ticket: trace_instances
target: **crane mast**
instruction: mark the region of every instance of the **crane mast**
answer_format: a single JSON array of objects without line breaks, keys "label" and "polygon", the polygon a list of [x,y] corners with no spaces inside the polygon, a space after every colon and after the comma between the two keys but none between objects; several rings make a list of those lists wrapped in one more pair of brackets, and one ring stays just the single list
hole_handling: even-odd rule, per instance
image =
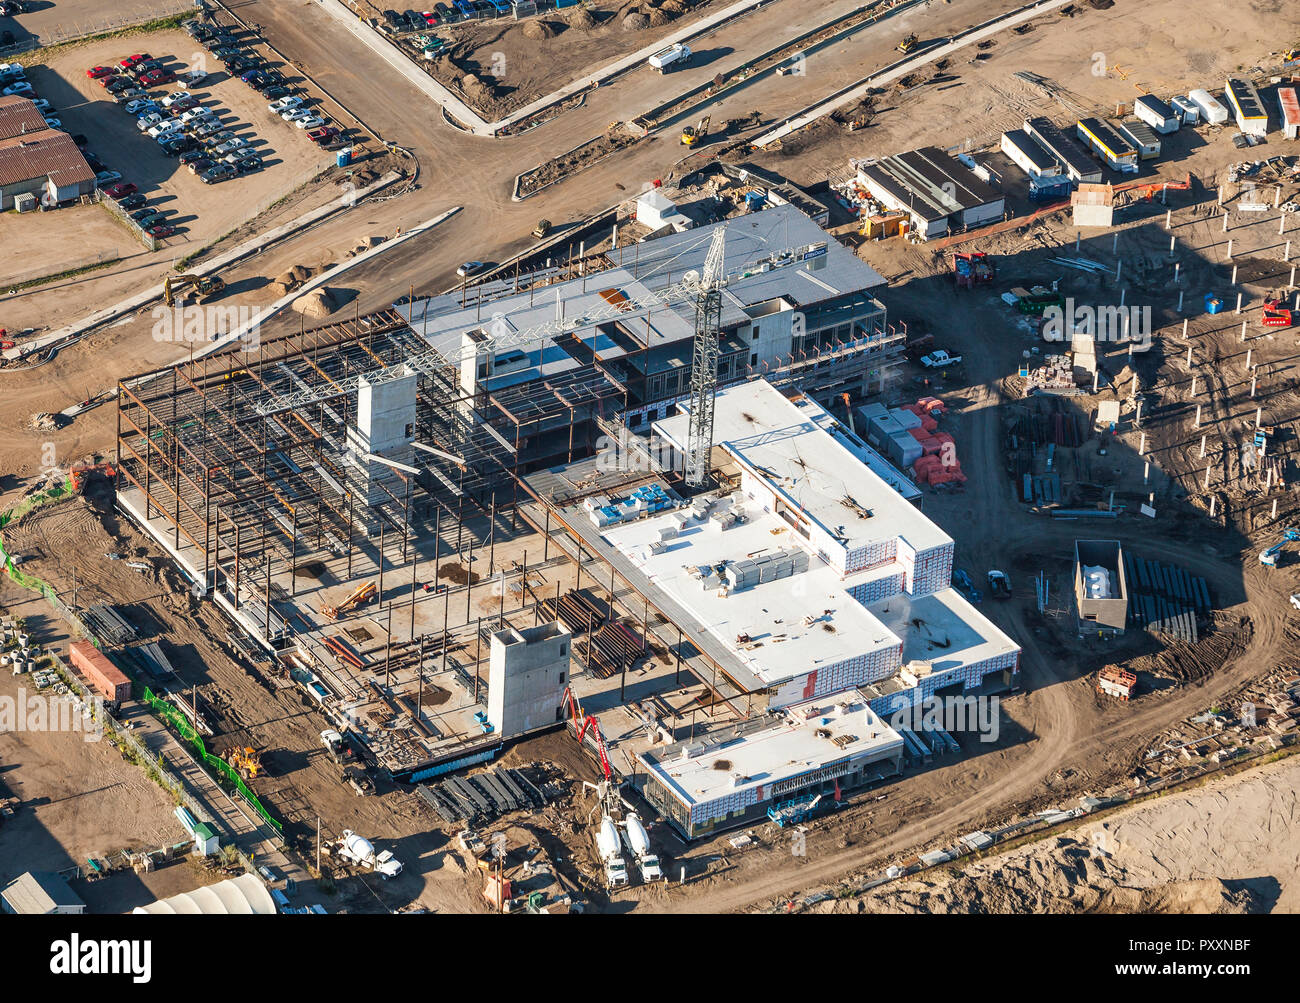
[{"label": "crane mast", "polygon": [[721,226],[715,231],[696,290],[695,331],[693,359],[690,385],[691,395],[685,480],[688,487],[699,488],[705,484],[709,470],[714,428],[714,413],[717,388],[721,315],[721,296],[726,226]]}]

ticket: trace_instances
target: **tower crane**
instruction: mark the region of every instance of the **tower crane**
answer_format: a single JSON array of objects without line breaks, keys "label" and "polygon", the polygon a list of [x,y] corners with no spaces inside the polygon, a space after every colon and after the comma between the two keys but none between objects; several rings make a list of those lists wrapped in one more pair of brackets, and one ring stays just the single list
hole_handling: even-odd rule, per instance
[{"label": "tower crane", "polygon": [[[660,308],[693,301],[696,306],[696,353],[692,376],[692,399],[698,382],[710,399],[705,413],[695,406],[692,414],[699,413],[702,433],[706,419],[710,442],[703,452],[703,467],[707,467],[712,431],[712,393],[716,391],[717,336],[721,309],[721,290],[732,282],[757,274],[798,265],[827,255],[827,242],[775,250],[728,273],[722,272],[725,226],[714,232],[703,272],[688,271],[681,280],[658,290],[619,291],[619,295],[577,314],[569,315],[557,289],[556,318],[543,324],[520,330],[513,328],[506,314],[498,314],[481,326],[478,339],[466,339],[460,347],[443,352],[434,349],[409,355],[385,367],[288,392],[269,394],[258,403],[256,410],[262,417],[313,406],[335,398],[356,394],[362,382],[374,384],[404,376],[403,366],[428,375],[473,357],[503,353],[616,320],[629,320]],[[697,381],[694,376],[709,359],[713,364],[713,378]],[[701,354],[699,331],[709,334]]]},{"label": "tower crane", "polygon": [[721,291],[725,282],[723,267],[725,252],[726,226],[720,226],[714,233],[702,273],[688,273],[683,280],[688,287],[694,286],[696,305],[694,349],[690,386],[691,399],[685,481],[688,487],[698,488],[703,486],[708,474],[713,439],[721,315]]}]

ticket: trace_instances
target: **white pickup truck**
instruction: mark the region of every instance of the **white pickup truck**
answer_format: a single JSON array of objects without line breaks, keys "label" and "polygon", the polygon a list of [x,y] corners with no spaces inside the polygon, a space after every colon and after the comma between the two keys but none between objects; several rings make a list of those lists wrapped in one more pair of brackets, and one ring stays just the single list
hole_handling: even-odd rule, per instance
[{"label": "white pickup truck", "polygon": [[919,361],[922,366],[929,369],[937,369],[950,367],[958,365],[962,362],[962,356],[950,355],[946,350],[937,350],[921,357]]}]

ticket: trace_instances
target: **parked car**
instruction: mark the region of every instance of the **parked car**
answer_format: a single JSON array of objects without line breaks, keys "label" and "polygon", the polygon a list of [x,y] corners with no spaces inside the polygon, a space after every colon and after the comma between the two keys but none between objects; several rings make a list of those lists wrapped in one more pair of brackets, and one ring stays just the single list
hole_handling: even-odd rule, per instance
[{"label": "parked car", "polygon": [[119,92],[127,88],[134,86],[134,82],[130,78],[121,76],[101,78],[100,82],[102,87],[111,93]]},{"label": "parked car", "polygon": [[295,95],[282,97],[272,102],[268,105],[268,110],[274,113],[279,114],[286,110],[300,107],[303,103],[303,98]]},{"label": "parked car", "polygon": [[121,208],[125,210],[135,210],[146,204],[147,197],[140,193],[134,193],[116,200]]},{"label": "parked car", "polygon": [[2,93],[6,96],[13,96],[32,97],[35,92],[33,86],[25,80],[20,80],[4,88]]},{"label": "parked car", "polygon": [[325,119],[318,115],[308,115],[307,117],[297,119],[294,123],[298,129],[315,129],[325,125]]},{"label": "parked car", "polygon": [[186,89],[192,89],[201,86],[207,79],[208,75],[200,70],[195,69],[178,77],[177,83],[178,87]]},{"label": "parked car", "polygon": [[140,98],[147,98],[147,92],[136,87],[132,86],[111,94],[112,100],[116,103],[122,104]]},{"label": "parked car", "polygon": [[180,117],[182,123],[186,123],[207,118],[217,118],[216,113],[210,109],[201,107],[197,107],[187,110],[182,113]]},{"label": "parked car", "polygon": [[163,120],[163,118],[160,112],[154,111],[144,113],[137,116],[137,129],[142,132],[146,131],[154,125]]},{"label": "parked car", "polygon": [[194,148],[195,144],[191,138],[181,134],[164,137],[159,140],[163,152],[169,156],[177,156]]},{"label": "parked car", "polygon": [[458,277],[464,278],[468,278],[480,273],[489,267],[488,263],[481,261],[467,261],[460,265],[457,269],[456,273]]},{"label": "parked car", "polygon": [[91,68],[86,71],[86,76],[91,79],[99,79],[110,76],[116,75],[118,71],[115,67],[100,65]]},{"label": "parked car", "polygon": [[217,152],[223,154],[231,153],[246,147],[245,141],[237,137],[234,137],[227,140],[216,147]]},{"label": "parked car", "polygon": [[140,63],[153,58],[149,53],[136,53],[120,61],[118,65],[124,69],[129,69]]},{"label": "parked car", "polygon": [[157,224],[145,228],[147,233],[156,238],[164,238],[172,236],[177,232],[177,228],[173,225],[167,224]]},{"label": "parked car", "polygon": [[47,99],[34,99],[32,102],[34,107],[38,112],[45,113],[52,113],[56,110]]},{"label": "parked car", "polygon": [[185,153],[180,158],[181,165],[187,167],[194,162],[199,160],[208,159],[206,153],[202,151],[197,150]]},{"label": "parked car", "polygon": [[318,144],[326,142],[339,134],[338,128],[330,126],[323,126],[315,128],[309,130],[307,134],[309,139]]},{"label": "parked car", "polygon": [[138,186],[130,182],[119,182],[108,186],[103,189],[105,193],[115,200],[134,194],[138,191]]},{"label": "parked car", "polygon": [[214,166],[215,162],[204,153],[188,163],[187,166],[191,173],[197,176],[200,176],[209,169]]},{"label": "parked car", "polygon": [[181,124],[175,120],[165,120],[152,126],[147,130],[147,134],[152,138],[159,139],[168,137],[172,134],[180,135],[183,131]]},{"label": "parked car", "polygon": [[160,86],[170,83],[175,82],[176,78],[175,74],[168,70],[160,69],[158,70],[152,70],[140,78],[140,83],[149,87]]},{"label": "parked car", "polygon": [[241,173],[249,173],[259,170],[263,167],[263,162],[261,157],[256,155],[248,155],[240,158],[235,165]]},{"label": "parked car", "polygon": [[108,170],[109,171],[102,171],[96,175],[95,182],[97,187],[102,188],[121,180],[122,176],[120,172]]},{"label": "parked car", "polygon": [[269,99],[278,100],[290,95],[289,87],[279,84],[274,84],[260,91],[263,96]]},{"label": "parked car", "polygon": [[281,113],[281,117],[284,121],[292,123],[304,118],[311,117],[313,113],[305,108],[297,107],[299,108],[290,108],[285,110]]},{"label": "parked car", "polygon": [[60,119],[53,117],[46,116],[44,119],[45,124],[47,128],[57,130],[62,128],[62,123]]},{"label": "parked car", "polygon": [[151,225],[150,221],[163,216],[162,212],[157,208],[151,207],[139,210],[131,213],[131,218],[142,225]]},{"label": "parked car", "polygon": [[234,168],[223,164],[217,164],[211,167],[200,176],[202,181],[206,184],[220,183],[234,177],[237,173]]},{"label": "parked car", "polygon": [[155,102],[147,98],[129,100],[125,105],[125,110],[132,115],[138,115],[150,111],[161,111],[160,106]]}]

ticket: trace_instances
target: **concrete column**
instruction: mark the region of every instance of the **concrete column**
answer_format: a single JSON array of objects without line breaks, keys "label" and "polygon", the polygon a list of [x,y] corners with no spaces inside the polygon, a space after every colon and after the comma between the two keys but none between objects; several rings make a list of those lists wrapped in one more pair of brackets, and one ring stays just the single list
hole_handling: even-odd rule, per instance
[{"label": "concrete column", "polygon": [[1234,265],[1230,282],[1231,285],[1235,286],[1237,282],[1238,266]]},{"label": "concrete column", "polygon": [[[1201,424],[1202,406],[1201,404],[1197,404],[1194,426],[1195,429],[1199,429]],[[1204,439],[1202,446],[1204,449]],[[1204,455],[1203,451],[1201,455]]]},{"label": "concrete column", "polygon": [[1255,426],[1257,430],[1262,426],[1262,405],[1261,407],[1257,407],[1257,411],[1256,415]]},{"label": "concrete column", "polygon": [[1140,436],[1139,451],[1139,456],[1145,455],[1146,438],[1146,434],[1144,430]]},{"label": "concrete column", "polygon": [[1253,354],[1253,348],[1248,348],[1247,352],[1245,366],[1249,370],[1251,366],[1251,361]]},{"label": "concrete column", "polygon": [[1169,245],[1169,254],[1171,258],[1174,256],[1175,250],[1175,236],[1171,234]]},{"label": "concrete column", "polygon": [[1149,483],[1150,462],[1148,460],[1144,465],[1144,484]]},{"label": "concrete column", "polygon": [[1171,218],[1172,214],[1172,210],[1167,210],[1166,217],[1166,229],[1171,229],[1172,227]]},{"label": "concrete column", "polygon": [[1112,253],[1117,255],[1118,235],[1118,230],[1113,235],[1113,240]]},{"label": "concrete column", "polygon": [[1275,498],[1272,503],[1271,518],[1276,519],[1277,513],[1277,499]]},{"label": "concrete column", "polygon": [[[1189,343],[1187,355],[1187,364],[1190,368],[1193,364],[1192,353],[1192,347]],[[1184,338],[1186,338],[1186,334],[1184,332]]]},{"label": "concrete column", "polygon": [[[1179,298],[1177,307],[1177,311],[1181,313],[1183,306],[1183,301],[1184,293],[1181,289],[1179,292]],[[1186,337],[1186,334],[1183,335]],[[1186,324],[1186,320],[1184,323]]]},{"label": "concrete column", "polygon": [[[1185,318],[1183,322],[1182,336],[1185,341],[1188,337],[1188,320]],[[1189,345],[1188,353],[1189,365],[1191,364],[1191,346]],[[1181,292],[1180,294],[1180,304],[1181,302]]]},{"label": "concrete column", "polygon": [[1287,240],[1285,244],[1283,258],[1283,262],[1289,262],[1291,245],[1291,241]]},{"label": "concrete column", "polygon": [[[1197,392],[1197,377],[1193,375],[1191,383],[1190,396],[1194,398]],[[1190,356],[1190,349],[1189,354]]]},{"label": "concrete column", "polygon": [[1120,306],[1122,309],[1125,305],[1126,299],[1126,287],[1125,289],[1121,289]]},{"label": "concrete column", "polygon": [[1173,278],[1173,282],[1176,286],[1178,284],[1181,262],[1175,262],[1175,268]]},{"label": "concrete column", "polygon": [[1257,374],[1252,373],[1251,387],[1250,396],[1253,400],[1256,394],[1257,380]]},{"label": "concrete column", "polygon": [[1228,214],[1225,212],[1222,217],[1222,232],[1228,232]]},{"label": "concrete column", "polygon": [[[1235,312],[1236,314],[1240,315],[1242,303],[1243,295],[1240,291],[1239,293],[1238,291]],[[1234,270],[1234,282],[1235,280],[1235,268]]]},{"label": "concrete column", "polygon": [[1203,489],[1208,489],[1210,480],[1211,469],[1210,465],[1205,468],[1205,475],[1203,485]]},{"label": "concrete column", "polygon": [[1247,321],[1243,320],[1242,325],[1241,332],[1241,336],[1240,340],[1244,343],[1246,341],[1247,327]]},{"label": "concrete column", "polygon": [[[1202,435],[1200,450],[1200,458],[1204,458],[1206,452],[1207,434]],[[1199,425],[1199,415],[1198,417],[1198,427]],[[1198,411],[1199,413],[1199,406]]]},{"label": "concrete column", "polygon": [[1210,516],[1214,517],[1216,513],[1217,503],[1217,496],[1211,496],[1210,501]]},{"label": "concrete column", "polygon": [[1117,259],[1116,274],[1116,281],[1118,282],[1122,274],[1122,259]]}]

